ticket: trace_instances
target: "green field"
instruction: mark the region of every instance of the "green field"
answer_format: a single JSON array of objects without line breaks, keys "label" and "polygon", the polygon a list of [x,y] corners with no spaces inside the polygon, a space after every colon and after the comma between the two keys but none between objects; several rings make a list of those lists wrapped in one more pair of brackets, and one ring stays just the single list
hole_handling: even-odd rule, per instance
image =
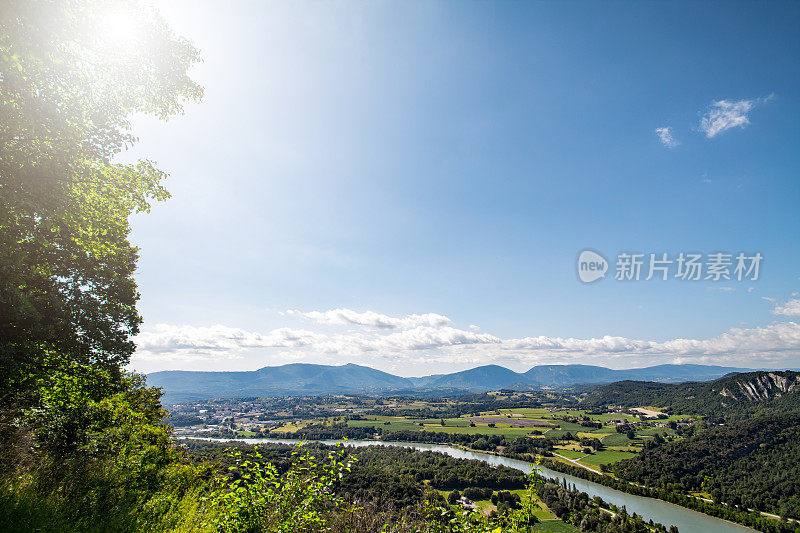
[{"label": "green field", "polygon": [[573,450],[565,449],[554,449],[553,452],[563,456],[570,459],[577,459],[585,455],[582,451]]},{"label": "green field", "polygon": [[591,466],[599,466],[604,464],[608,464],[625,459],[628,459],[635,456],[637,453],[613,450],[602,450],[590,455],[588,455],[578,462]]},{"label": "green field", "polygon": [[622,413],[607,413],[599,415],[587,415],[594,420],[604,422],[615,419],[622,420],[627,420],[634,421],[638,420],[637,417],[630,415]]},{"label": "green field", "polygon": [[580,431],[583,432],[591,432],[595,428],[588,428],[576,423],[561,421],[563,420],[554,420],[553,423],[558,425],[560,429],[567,430],[571,431],[573,434]]},{"label": "green field", "polygon": [[539,500],[537,509],[532,513],[540,520],[547,520],[555,518],[555,515],[547,509],[547,507]]},{"label": "green field", "polygon": [[564,522],[559,519],[551,519],[536,524],[532,529],[532,531],[540,532],[563,533],[579,533],[580,530],[573,526]]},{"label": "green field", "polygon": [[599,429],[594,430],[594,433],[598,435],[598,438],[602,438],[603,433],[604,434],[609,434],[616,433],[616,429],[613,427],[611,427],[606,426]]},{"label": "green field", "polygon": [[563,410],[561,411],[557,411],[550,413],[554,417],[559,417],[570,416],[572,417],[585,416],[585,410]]},{"label": "green field", "polygon": [[626,434],[620,433],[612,433],[603,438],[602,442],[604,446],[629,446],[633,442],[628,438]]},{"label": "green field", "polygon": [[[520,415],[525,418],[539,419],[543,416],[551,417],[552,416],[549,410],[544,408],[518,408],[514,409],[503,409],[499,410],[501,415]],[[490,416],[494,411],[486,413]]]},{"label": "green field", "polygon": [[[499,423],[495,428],[484,424],[479,424],[471,427],[469,420],[456,418],[445,419],[445,427],[440,424],[441,419],[407,419],[396,417],[375,416],[368,420],[348,420],[348,427],[369,427],[382,428],[384,432],[401,431],[424,431],[450,433],[498,435],[513,439],[530,433],[534,428],[512,428],[507,424]],[[418,425],[423,422],[423,426]]]},{"label": "green field", "polygon": [[660,434],[663,436],[674,436],[677,434],[674,430],[667,428],[649,428],[647,429],[637,430],[637,435],[649,436],[653,436],[656,434]]},{"label": "green field", "polygon": [[377,427],[384,428],[384,431],[396,431],[409,430],[416,431],[422,429],[418,424],[419,423],[411,420],[407,420],[396,418],[388,421],[390,422],[387,426],[384,421],[360,420],[352,420],[348,421],[348,426],[353,427]]},{"label": "green field", "polygon": [[484,425],[484,426],[469,427],[435,426],[427,426],[424,428],[417,427],[417,429],[423,429],[430,431],[448,433],[471,434],[501,435],[507,439],[512,439],[529,434],[532,428],[521,428],[499,427],[492,428]]}]

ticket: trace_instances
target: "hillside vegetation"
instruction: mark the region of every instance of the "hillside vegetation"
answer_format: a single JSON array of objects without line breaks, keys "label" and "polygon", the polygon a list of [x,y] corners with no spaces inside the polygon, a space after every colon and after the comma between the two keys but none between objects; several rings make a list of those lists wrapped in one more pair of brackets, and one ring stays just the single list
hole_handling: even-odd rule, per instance
[{"label": "hillside vegetation", "polygon": [[648,405],[664,408],[669,411],[705,416],[712,422],[719,422],[764,414],[786,412],[800,408],[800,372],[788,371],[765,371],[734,374],[711,382],[692,382],[680,384],[668,384],[649,382],[622,381],[599,387],[588,395],[584,402],[587,406],[606,405],[618,405],[628,407]]},{"label": "hillside vegetation", "polygon": [[800,410],[791,413],[768,415],[715,427],[686,439],[646,449],[635,457],[611,465],[611,470],[622,479],[657,487],[710,494],[715,501],[747,509],[756,509],[791,518],[800,519]]}]

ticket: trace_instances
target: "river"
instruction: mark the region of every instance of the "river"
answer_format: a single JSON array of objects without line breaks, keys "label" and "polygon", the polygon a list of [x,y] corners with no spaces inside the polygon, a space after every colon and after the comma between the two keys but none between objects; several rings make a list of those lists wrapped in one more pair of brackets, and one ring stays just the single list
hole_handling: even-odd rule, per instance
[{"label": "river", "polygon": [[[598,496],[604,500],[618,506],[625,506],[630,515],[635,512],[647,520],[651,519],[666,526],[675,525],[681,533],[730,533],[753,532],[753,529],[676,505],[662,500],[630,494],[570,475],[561,473],[529,462],[485,453],[465,450],[447,445],[403,442],[362,440],[324,440],[319,442],[326,444],[341,444],[358,447],[379,445],[384,446],[399,446],[424,451],[437,451],[456,458],[482,460],[494,466],[506,466],[528,473],[535,469],[547,478],[562,480],[593,497]],[[297,444],[298,440],[268,439],[235,439],[234,442],[245,442],[249,444],[272,443]],[[206,438],[200,440],[221,441],[228,441],[228,439]]]}]

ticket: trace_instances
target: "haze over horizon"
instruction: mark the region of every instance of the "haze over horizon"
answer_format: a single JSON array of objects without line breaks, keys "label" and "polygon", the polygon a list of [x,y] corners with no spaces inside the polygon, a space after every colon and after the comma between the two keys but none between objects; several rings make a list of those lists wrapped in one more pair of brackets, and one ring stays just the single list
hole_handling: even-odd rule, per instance
[{"label": "haze over horizon", "polygon": [[[601,365],[585,365],[581,363],[568,363],[564,364],[544,365],[537,365],[515,372],[519,373],[523,373],[533,368],[544,366],[546,367],[557,366],[585,366],[595,368],[608,368]],[[237,370],[233,372],[252,372],[268,368],[282,367],[288,365],[318,365],[321,363],[281,363],[276,365],[268,365],[250,370]],[[428,377],[432,375],[448,375],[443,373],[433,374],[418,374],[410,375],[394,374],[388,371],[387,373],[401,377],[410,378],[419,378]],[[640,370],[648,368],[654,368],[659,366],[670,365],[669,362],[661,365],[655,365],[648,367],[635,367],[620,369],[610,369],[613,370]],[[495,363],[490,363],[485,365],[477,365],[469,367],[464,370],[472,370],[477,368],[497,366],[506,368]],[[356,363],[341,363],[327,366],[345,367],[343,366],[354,365],[367,368],[373,368],[368,365],[359,365]],[[800,371],[800,369],[778,367],[773,369],[745,369],[748,370],[787,370]],[[202,372],[204,370],[194,370],[180,369],[176,371]],[[683,363],[682,365],[691,366],[698,366],[694,363]],[[176,370],[174,369],[167,370],[155,371],[156,372],[171,372]],[[720,365],[719,368],[742,368],[740,367],[725,367]],[[223,372],[223,370],[213,370],[210,372]],[[716,365],[699,365],[702,366],[714,367]]]},{"label": "haze over horizon", "polygon": [[[292,362],[331,364],[355,363],[408,377],[498,364],[519,372],[540,364],[588,364],[623,370],[673,362],[757,368],[800,368],[800,151],[799,36],[794,25],[800,4],[695,4],[690,18],[684,4],[580,4],[406,3],[238,3],[222,8],[217,2],[156,2],[170,25],[200,47],[204,61],[191,73],[205,88],[205,101],[166,123],[140,118],[133,122],[140,141],[124,158],[148,157],[169,173],[170,201],[133,220],[132,242],[141,248],[137,277],[144,321],[130,369],[249,370]],[[735,254],[763,255],[758,279],[676,280],[646,279],[648,256],[719,253]],[[577,278],[576,259],[586,249],[598,251],[611,263],[606,278],[585,285]],[[615,262],[624,251],[645,254],[640,281],[616,281]]]}]

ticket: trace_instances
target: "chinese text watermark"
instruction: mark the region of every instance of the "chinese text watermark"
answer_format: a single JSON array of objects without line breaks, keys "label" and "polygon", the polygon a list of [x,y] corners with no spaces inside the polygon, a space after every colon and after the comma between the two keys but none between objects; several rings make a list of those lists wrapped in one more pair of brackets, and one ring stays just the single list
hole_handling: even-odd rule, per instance
[{"label": "chinese text watermark", "polygon": [[[666,281],[670,279],[689,281],[758,281],[763,257],[759,252],[748,254],[743,252],[735,253],[715,252],[706,254],[689,252],[681,252],[671,255],[664,253],[644,253],[622,252],[617,255],[614,271],[614,279],[620,281],[659,280]],[[591,250],[584,250],[578,256],[578,276],[583,283],[590,283],[605,277],[609,264],[601,254]]]}]

